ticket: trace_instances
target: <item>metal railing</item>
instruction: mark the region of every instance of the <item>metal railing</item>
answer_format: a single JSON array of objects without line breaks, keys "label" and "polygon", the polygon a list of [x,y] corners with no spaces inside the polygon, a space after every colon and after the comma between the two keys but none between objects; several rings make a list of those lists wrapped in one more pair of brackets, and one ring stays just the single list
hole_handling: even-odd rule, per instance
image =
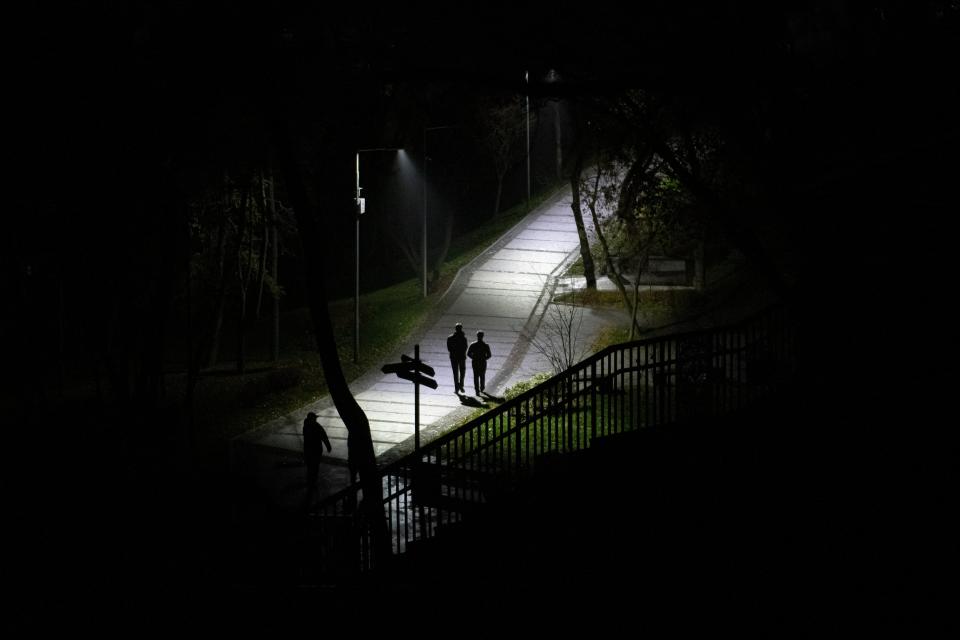
[{"label": "metal railing", "polygon": [[[784,307],[774,307],[734,325],[613,345],[422,447],[419,454],[411,454],[382,469],[383,499],[394,554],[403,554],[418,542],[434,537],[446,526],[456,523],[532,474],[543,454],[573,452],[589,448],[595,439],[641,428],[719,416],[744,407],[772,391],[792,376],[796,364],[795,332]],[[324,570],[342,574],[372,568],[370,529],[357,506],[363,495],[358,483],[330,497],[320,505],[317,523],[322,534]]]}]

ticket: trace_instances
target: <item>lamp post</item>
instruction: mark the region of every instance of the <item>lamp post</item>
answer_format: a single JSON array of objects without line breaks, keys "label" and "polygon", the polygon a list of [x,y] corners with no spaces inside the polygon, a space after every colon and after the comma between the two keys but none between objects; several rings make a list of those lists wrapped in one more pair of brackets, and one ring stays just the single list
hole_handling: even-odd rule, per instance
[{"label": "lamp post", "polygon": [[375,151],[402,151],[398,148],[368,148],[357,150],[355,156],[355,173],[356,179],[355,202],[355,280],[354,303],[354,363],[359,363],[359,341],[360,331],[359,308],[359,284],[360,262],[360,216],[365,212],[365,199],[361,198],[360,175],[360,153]]},{"label": "lamp post", "polygon": [[428,294],[427,281],[427,174],[427,132],[435,130],[454,128],[456,125],[439,125],[441,126],[424,127],[423,132],[423,154],[424,158],[423,177],[423,204],[422,227],[422,245],[423,297],[426,298]]}]

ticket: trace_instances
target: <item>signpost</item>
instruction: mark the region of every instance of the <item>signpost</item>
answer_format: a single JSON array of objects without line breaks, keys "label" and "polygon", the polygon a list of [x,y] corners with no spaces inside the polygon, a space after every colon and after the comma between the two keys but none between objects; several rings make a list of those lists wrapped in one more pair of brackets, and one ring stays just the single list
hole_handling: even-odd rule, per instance
[{"label": "signpost", "polygon": [[394,373],[400,378],[413,382],[415,391],[415,451],[419,453],[420,445],[419,422],[419,387],[423,385],[435,390],[439,384],[433,378],[435,370],[427,364],[420,361],[419,354],[419,344],[414,347],[414,358],[401,354],[401,361],[397,363],[391,363],[382,366],[381,370],[383,374]]}]

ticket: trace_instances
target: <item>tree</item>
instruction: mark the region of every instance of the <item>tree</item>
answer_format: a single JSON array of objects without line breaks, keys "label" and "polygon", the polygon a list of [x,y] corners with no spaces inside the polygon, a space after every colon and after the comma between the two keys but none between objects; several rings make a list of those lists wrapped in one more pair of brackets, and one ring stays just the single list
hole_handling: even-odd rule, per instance
[{"label": "tree", "polygon": [[522,157],[523,147],[521,143],[527,127],[524,117],[523,99],[519,96],[501,95],[490,97],[479,104],[476,114],[479,131],[478,137],[480,145],[486,150],[492,162],[496,179],[496,190],[493,209],[494,216],[500,212],[504,179],[510,169],[516,165]]},{"label": "tree", "polygon": [[571,208],[573,213],[578,234],[581,258],[583,265],[587,288],[595,290],[597,286],[596,279],[596,272],[589,240],[586,230],[583,217],[581,193],[581,185],[583,178],[583,152],[578,152],[570,175],[571,191]]},{"label": "tree", "polygon": [[[647,145],[624,136],[612,136],[608,121],[588,131],[596,148],[593,167],[589,175],[581,175],[575,190],[575,202],[589,210],[607,273],[618,290],[625,309],[631,315],[631,339],[641,328],[638,322],[640,280],[654,250],[670,253],[687,252],[690,234],[699,234],[700,222],[680,213],[695,211],[688,191],[681,186],[664,160]],[[627,280],[621,271],[630,263],[635,264],[632,297],[627,290]],[[688,138],[688,149],[695,151],[697,146]],[[700,166],[697,154],[691,157],[691,163]]]},{"label": "tree", "polygon": [[[326,217],[355,211],[352,198],[344,196],[353,192],[353,173],[332,171],[330,167],[342,166],[345,171],[350,165],[339,160],[352,158],[356,148],[341,136],[342,131],[328,123],[355,122],[354,103],[349,100],[335,103],[310,91],[312,83],[299,41],[291,39],[279,43],[275,94],[264,108],[268,127],[275,147],[278,164],[293,210],[300,239],[308,306],[323,372],[333,402],[348,432],[348,453],[350,463],[358,468],[363,496],[362,505],[373,536],[373,556],[375,565],[388,562],[392,551],[383,504],[382,485],[367,416],[351,392],[343,371],[329,313],[322,249],[327,243],[318,223]],[[350,60],[328,60],[331,73],[344,72]],[[353,99],[362,101],[364,96],[359,89]]]},{"label": "tree", "polygon": [[[785,283],[776,265],[758,237],[755,222],[761,216],[760,209],[767,206],[762,197],[762,164],[750,149],[758,145],[742,123],[734,122],[723,114],[718,115],[706,112],[694,99],[655,94],[649,91],[632,90],[623,92],[617,100],[603,101],[609,113],[631,132],[634,147],[656,155],[658,171],[672,176],[698,206],[690,210],[703,214],[700,223],[705,225],[708,221],[722,233],[730,245],[738,249],[779,294],[785,292]],[[635,206],[640,194],[628,179],[621,209]]]},{"label": "tree", "polygon": [[575,292],[572,300],[567,303],[551,302],[535,333],[528,337],[530,345],[548,361],[554,374],[559,374],[583,360],[588,351],[582,340],[581,331],[583,319],[583,307],[579,305]]}]

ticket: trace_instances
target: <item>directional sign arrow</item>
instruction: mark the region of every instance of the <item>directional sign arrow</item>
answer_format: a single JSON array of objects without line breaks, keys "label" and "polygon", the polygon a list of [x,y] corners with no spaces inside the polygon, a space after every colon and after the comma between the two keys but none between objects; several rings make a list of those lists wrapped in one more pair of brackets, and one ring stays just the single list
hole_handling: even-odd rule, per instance
[{"label": "directional sign arrow", "polygon": [[409,365],[416,370],[429,376],[434,376],[435,373],[434,369],[422,361],[417,364],[414,359],[402,354],[401,359],[404,363]]},{"label": "directional sign arrow", "polygon": [[436,389],[438,385],[437,381],[431,378],[426,377],[414,372],[399,371],[395,374],[401,378],[414,382],[415,384],[427,386],[432,389]]},{"label": "directional sign arrow", "polygon": [[402,362],[398,363],[392,363],[384,365],[381,368],[382,373],[389,374],[387,373],[413,372],[415,369],[413,362]]}]

